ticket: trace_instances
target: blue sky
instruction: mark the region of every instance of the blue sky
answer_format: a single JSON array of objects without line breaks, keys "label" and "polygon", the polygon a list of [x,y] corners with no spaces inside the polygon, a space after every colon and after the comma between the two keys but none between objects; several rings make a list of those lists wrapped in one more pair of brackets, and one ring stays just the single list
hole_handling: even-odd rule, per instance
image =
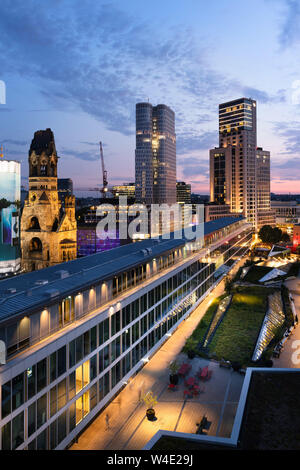
[{"label": "blue sky", "polygon": [[233,0],[151,0],[127,0],[108,2],[100,0],[0,0],[0,54],[1,60],[0,79],[5,81],[7,92],[6,105],[0,105],[0,141],[4,146],[6,157],[21,160],[23,183],[28,175],[27,164],[28,149],[35,130],[51,127],[55,134],[57,151],[60,156],[59,177],[72,177],[76,189],[98,187],[101,180],[98,142],[102,139],[110,185],[134,180],[135,122],[135,103],[149,99],[154,104],[167,103],[176,112],[177,154],[177,179],[191,182],[193,192],[208,193],[208,149],[218,145],[217,125],[218,121],[217,109],[220,102],[244,96],[251,97],[258,100],[258,145],[272,152],[272,191],[277,192],[300,192],[300,125],[299,121],[300,99],[300,2],[291,0],[248,0],[244,2]]}]

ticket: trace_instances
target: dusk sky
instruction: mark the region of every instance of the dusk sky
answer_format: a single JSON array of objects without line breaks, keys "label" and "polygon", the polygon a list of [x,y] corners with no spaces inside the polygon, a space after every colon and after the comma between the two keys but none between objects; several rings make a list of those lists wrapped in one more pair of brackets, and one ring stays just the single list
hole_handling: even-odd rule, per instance
[{"label": "dusk sky", "polygon": [[27,157],[30,143],[36,130],[50,128],[54,131],[59,160],[59,177],[72,177],[75,189],[93,188],[100,185],[102,176],[99,158],[99,139],[103,142],[109,185],[134,181],[135,121],[135,103],[150,100],[153,105],[165,103],[175,111],[177,142],[177,179],[191,183],[193,192],[208,193],[208,150],[218,145],[218,103],[244,96],[257,99],[258,125],[258,145],[271,152],[272,170],[272,191],[277,193],[300,192],[300,1],[296,0],[184,0],[122,0],[110,2],[98,0],[0,0],[0,79],[6,83],[6,104],[0,104],[1,131],[0,136],[6,158],[20,160],[22,164],[22,183],[26,183],[28,172]]}]

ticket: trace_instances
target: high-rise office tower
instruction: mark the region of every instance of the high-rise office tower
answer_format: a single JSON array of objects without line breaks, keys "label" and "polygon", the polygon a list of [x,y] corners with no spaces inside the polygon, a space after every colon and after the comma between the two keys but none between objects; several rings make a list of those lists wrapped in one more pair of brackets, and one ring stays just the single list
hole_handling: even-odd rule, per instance
[{"label": "high-rise office tower", "polygon": [[219,105],[219,147],[210,151],[210,198],[212,202],[217,202],[221,204],[230,204],[231,211],[237,213],[243,213],[247,220],[257,227],[257,213],[258,209],[256,184],[257,180],[256,161],[257,136],[256,127],[256,101],[248,98],[242,98],[228,102]]},{"label": "high-rise office tower", "polygon": [[260,229],[264,225],[268,225],[275,226],[275,211],[271,209],[270,186],[270,152],[264,150],[259,146],[256,151],[256,179],[257,201],[257,228]]},{"label": "high-rise office tower", "polygon": [[181,181],[176,183],[177,199],[177,203],[191,204],[191,185]]},{"label": "high-rise office tower", "polygon": [[171,204],[176,203],[176,145],[175,122],[175,113],[167,106],[163,104],[153,106],[149,103],[138,103],[136,106],[136,142],[135,163],[136,185],[136,201],[147,204],[160,204],[164,203]]}]

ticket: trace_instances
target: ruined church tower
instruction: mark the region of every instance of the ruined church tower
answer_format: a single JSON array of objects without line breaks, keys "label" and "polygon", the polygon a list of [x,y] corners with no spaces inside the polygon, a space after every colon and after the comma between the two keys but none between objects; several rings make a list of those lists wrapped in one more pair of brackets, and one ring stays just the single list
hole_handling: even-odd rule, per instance
[{"label": "ruined church tower", "polygon": [[53,133],[51,129],[36,131],[29,150],[29,192],[24,207],[21,220],[21,235],[22,267],[27,271],[40,269],[76,258],[77,250],[76,241],[77,225],[75,217],[75,196],[67,196],[64,211],[58,196],[57,183],[57,166],[58,160]]}]

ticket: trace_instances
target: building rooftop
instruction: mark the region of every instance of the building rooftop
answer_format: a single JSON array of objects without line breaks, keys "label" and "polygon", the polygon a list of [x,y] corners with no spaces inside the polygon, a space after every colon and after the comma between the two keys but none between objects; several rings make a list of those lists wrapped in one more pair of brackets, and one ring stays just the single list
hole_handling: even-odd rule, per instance
[{"label": "building rooftop", "polygon": [[[160,237],[159,239],[148,239],[141,242],[133,243],[102,252],[40,270],[20,275],[15,277],[0,281],[0,321],[6,320],[13,315],[23,315],[27,312],[42,308],[58,299],[79,291],[97,282],[111,278],[119,273],[138,265],[145,263],[160,255],[183,245],[189,240],[185,238],[177,239],[172,238],[165,240]],[[204,223],[204,235],[208,235],[216,231],[242,220],[242,217],[225,217],[216,220]]]}]

